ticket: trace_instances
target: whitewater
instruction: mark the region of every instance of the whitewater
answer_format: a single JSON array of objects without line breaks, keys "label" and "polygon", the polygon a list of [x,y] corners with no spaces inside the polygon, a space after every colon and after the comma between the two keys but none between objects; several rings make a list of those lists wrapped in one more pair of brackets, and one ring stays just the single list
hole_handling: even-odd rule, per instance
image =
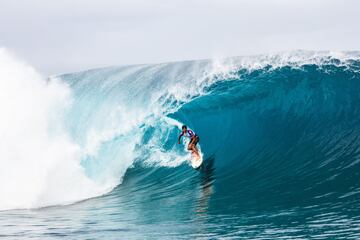
[{"label": "whitewater", "polygon": [[[0,49],[0,216],[1,236],[9,238],[71,238],[141,239],[145,235],[151,238],[193,238],[206,239],[211,238],[306,239],[311,236],[317,239],[358,239],[360,235],[359,177],[360,163],[360,52],[298,51],[220,59],[109,67],[47,77],[43,76],[32,67],[5,49]],[[186,143],[178,145],[177,138],[184,123],[200,135],[200,150],[205,160],[201,171],[194,171],[189,164],[190,156],[186,149]]]}]

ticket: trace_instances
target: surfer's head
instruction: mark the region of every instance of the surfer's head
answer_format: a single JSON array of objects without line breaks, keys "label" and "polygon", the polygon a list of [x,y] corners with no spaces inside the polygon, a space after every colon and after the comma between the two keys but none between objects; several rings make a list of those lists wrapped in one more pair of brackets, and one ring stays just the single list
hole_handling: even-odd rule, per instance
[{"label": "surfer's head", "polygon": [[182,129],[183,132],[187,130],[187,126],[185,124],[184,126],[183,124]]}]

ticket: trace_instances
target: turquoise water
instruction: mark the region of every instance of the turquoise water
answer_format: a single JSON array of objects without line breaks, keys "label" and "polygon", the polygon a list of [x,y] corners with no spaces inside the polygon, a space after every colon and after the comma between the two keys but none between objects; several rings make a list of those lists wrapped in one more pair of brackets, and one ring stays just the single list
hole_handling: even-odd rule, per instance
[{"label": "turquoise water", "polygon": [[[57,77],[70,86],[73,99],[64,119],[66,131],[74,142],[84,150],[80,164],[87,178],[102,186],[110,186],[109,191],[89,199],[79,199],[70,205],[54,204],[18,210],[10,209],[0,212],[1,237],[19,239],[51,239],[55,238],[80,239],[275,239],[360,239],[360,180],[360,69],[359,52],[345,53],[339,57],[329,53],[295,52],[291,54],[228,59],[221,62],[201,61],[105,68],[64,75]],[[177,138],[181,124],[186,124],[200,136],[200,146],[205,165],[198,171],[193,170],[188,163],[189,157],[184,144],[178,145]]]}]

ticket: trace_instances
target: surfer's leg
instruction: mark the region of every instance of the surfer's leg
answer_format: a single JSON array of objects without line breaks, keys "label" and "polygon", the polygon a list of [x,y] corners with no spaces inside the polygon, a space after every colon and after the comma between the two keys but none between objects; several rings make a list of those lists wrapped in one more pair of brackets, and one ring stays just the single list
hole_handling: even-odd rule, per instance
[{"label": "surfer's leg", "polygon": [[191,151],[193,150],[193,145],[194,139],[192,138],[189,143],[188,146],[188,150]]},{"label": "surfer's leg", "polygon": [[192,144],[188,147],[191,147],[191,149],[196,155],[200,156],[197,148],[196,145],[198,142],[198,137],[193,137],[195,138],[192,138],[190,143]]},{"label": "surfer's leg", "polygon": [[187,149],[190,151],[191,149],[192,151],[192,146],[191,141],[188,145]]},{"label": "surfer's leg", "polygon": [[193,145],[192,143],[193,147],[193,150],[198,156],[199,154],[198,150],[196,146],[199,141],[199,137],[197,136],[193,138]]},{"label": "surfer's leg", "polygon": [[189,144],[188,149],[190,151],[198,155],[198,151],[194,144]]},{"label": "surfer's leg", "polygon": [[198,154],[198,152],[195,146],[191,141],[188,146],[188,150],[191,151],[191,152],[196,154],[197,156]]}]

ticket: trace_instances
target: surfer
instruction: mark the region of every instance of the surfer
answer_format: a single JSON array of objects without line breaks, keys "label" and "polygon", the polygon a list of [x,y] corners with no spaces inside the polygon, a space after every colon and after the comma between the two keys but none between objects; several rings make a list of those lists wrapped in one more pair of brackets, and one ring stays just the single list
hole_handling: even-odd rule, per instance
[{"label": "surfer", "polygon": [[182,127],[182,131],[180,135],[179,136],[178,140],[178,144],[180,144],[180,141],[182,136],[190,138],[190,141],[188,145],[188,150],[196,154],[199,158],[200,156],[198,150],[196,146],[199,141],[199,136],[195,134],[192,130],[189,129],[188,130],[186,125],[183,125]]}]

